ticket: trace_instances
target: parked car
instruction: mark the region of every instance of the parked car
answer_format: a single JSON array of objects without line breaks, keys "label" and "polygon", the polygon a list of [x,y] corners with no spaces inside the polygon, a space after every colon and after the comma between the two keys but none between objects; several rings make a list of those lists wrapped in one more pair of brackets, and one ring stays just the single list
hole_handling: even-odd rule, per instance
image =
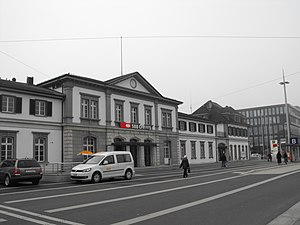
[{"label": "parked car", "polygon": [[0,164],[0,182],[3,182],[5,186],[10,186],[15,183],[21,181],[31,181],[35,186],[39,183],[42,178],[43,174],[42,169],[39,163],[34,159],[6,159],[8,160],[3,160]]},{"label": "parked car", "polygon": [[83,163],[76,166],[72,168],[70,175],[71,175],[71,180],[78,181],[90,181],[95,183],[100,182],[102,178],[124,177],[124,178],[129,180],[135,175],[134,166],[134,161],[132,156],[130,152],[124,151],[113,151],[109,152],[99,152],[92,155],[85,161]]}]

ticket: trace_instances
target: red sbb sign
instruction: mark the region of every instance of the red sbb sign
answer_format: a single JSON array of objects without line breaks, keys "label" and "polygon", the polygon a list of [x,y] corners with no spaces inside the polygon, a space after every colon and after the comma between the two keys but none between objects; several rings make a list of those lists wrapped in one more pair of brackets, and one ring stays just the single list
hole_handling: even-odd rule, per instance
[{"label": "red sbb sign", "polygon": [[130,123],[124,122],[120,122],[120,128],[124,128],[131,129],[132,128],[132,124]]}]

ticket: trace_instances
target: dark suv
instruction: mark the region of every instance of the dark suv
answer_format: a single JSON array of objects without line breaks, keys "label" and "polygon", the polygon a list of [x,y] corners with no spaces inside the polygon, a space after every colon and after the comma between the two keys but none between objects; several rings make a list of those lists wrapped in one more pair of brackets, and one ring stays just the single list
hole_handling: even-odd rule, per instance
[{"label": "dark suv", "polygon": [[21,181],[30,181],[35,185],[37,185],[42,177],[43,173],[42,174],[42,169],[39,163],[34,159],[9,159],[2,161],[0,164],[0,182],[3,182],[5,186],[10,186],[14,183]]}]

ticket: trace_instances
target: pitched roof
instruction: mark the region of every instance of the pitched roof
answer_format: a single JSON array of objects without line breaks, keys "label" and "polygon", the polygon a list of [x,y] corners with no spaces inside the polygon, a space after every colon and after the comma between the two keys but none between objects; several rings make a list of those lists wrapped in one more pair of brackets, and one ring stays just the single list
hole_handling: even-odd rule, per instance
[{"label": "pitched roof", "polygon": [[[91,85],[101,86],[107,88],[124,91],[131,92],[134,94],[145,95],[150,96],[153,98],[159,99],[173,104],[177,104],[178,105],[183,103],[180,101],[169,98],[162,96],[139,72],[134,72],[128,74],[115,77],[106,81],[102,81],[86,77],[75,75],[68,73],[38,84],[38,86],[44,87],[48,87],[48,88],[64,82],[66,80],[75,80],[79,82],[87,83]],[[150,93],[146,93],[136,90],[131,90],[127,88],[123,87],[119,85],[118,84],[128,79],[132,78],[133,77],[139,82],[143,85],[143,87]]]},{"label": "pitched roof", "polygon": [[50,89],[37,86],[33,84],[23,83],[15,81],[0,79],[0,89],[3,90],[11,92],[19,93],[28,94],[53,98],[58,98],[62,99],[64,96],[65,95],[61,93]]},{"label": "pitched roof", "polygon": [[193,111],[192,115],[206,118],[213,121],[218,123],[237,124],[246,124],[242,122],[237,122],[235,118],[236,116],[243,117],[240,113],[231,107],[229,106],[223,107],[216,103],[210,100],[200,107],[194,112]]}]

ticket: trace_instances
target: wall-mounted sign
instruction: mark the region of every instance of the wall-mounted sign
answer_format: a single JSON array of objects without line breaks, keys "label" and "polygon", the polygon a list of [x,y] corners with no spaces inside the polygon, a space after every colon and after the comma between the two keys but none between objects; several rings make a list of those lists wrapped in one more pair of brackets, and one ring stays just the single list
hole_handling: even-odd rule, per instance
[{"label": "wall-mounted sign", "polygon": [[290,138],[290,143],[293,144],[298,144],[298,138],[294,137],[292,138]]},{"label": "wall-mounted sign", "polygon": [[120,122],[120,128],[127,129],[133,129],[148,130],[152,130],[152,126],[151,125],[147,125],[143,126],[138,124],[134,124],[125,122]]}]

